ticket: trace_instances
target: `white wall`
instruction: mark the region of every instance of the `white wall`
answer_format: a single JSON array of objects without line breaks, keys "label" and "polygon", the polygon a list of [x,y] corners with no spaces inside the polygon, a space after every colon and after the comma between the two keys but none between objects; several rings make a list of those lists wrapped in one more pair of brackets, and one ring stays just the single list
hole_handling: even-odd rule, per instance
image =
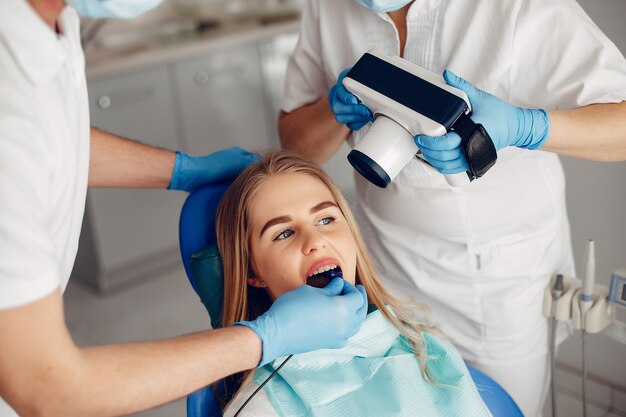
[{"label": "white wall", "polygon": [[[626,267],[626,162],[612,163],[599,163],[562,157],[567,180],[567,198],[577,270],[581,271],[586,241],[593,238],[596,243],[596,275],[598,283],[608,286],[612,270]],[[594,388],[601,392],[601,385],[614,385],[605,389],[612,392],[602,394],[598,392],[596,396],[601,402],[611,401],[618,411],[626,412],[626,346],[602,335],[592,335],[589,340],[587,355],[589,373],[603,380]],[[596,23],[626,56],[626,0],[580,0],[578,1]],[[577,334],[564,343],[558,355],[561,370],[568,368],[571,375],[581,368],[581,336]],[[575,392],[579,392],[580,380],[576,378],[562,378],[560,382],[557,372],[557,384]],[[622,321],[626,321],[626,310],[618,309],[618,318]]]}]

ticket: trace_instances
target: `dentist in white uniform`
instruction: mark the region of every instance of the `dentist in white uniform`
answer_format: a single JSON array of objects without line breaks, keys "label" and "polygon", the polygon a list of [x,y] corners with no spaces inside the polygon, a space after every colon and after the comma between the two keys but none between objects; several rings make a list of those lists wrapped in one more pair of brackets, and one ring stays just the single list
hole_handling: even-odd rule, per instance
[{"label": "dentist in white uniform", "polygon": [[[344,73],[367,51],[373,49],[405,58],[440,75],[447,68],[504,101],[478,90],[452,73],[445,74],[447,82],[467,91],[474,110],[472,120],[485,126],[498,150],[498,161],[485,176],[462,189],[448,186],[442,174],[413,159],[386,190],[378,188],[355,173],[358,199],[356,206],[370,248],[388,287],[404,295],[410,295],[432,307],[433,316],[461,351],[465,359],[498,381],[512,395],[526,416],[540,416],[549,380],[547,323],[541,312],[542,293],[553,273],[574,273],[565,197],[564,175],[557,153],[601,161],[625,160],[626,156],[626,64],[624,57],[573,0],[390,0],[308,0],[303,14],[299,42],[289,64],[279,124],[282,145],[320,164],[329,159],[346,139],[352,145],[365,134],[373,115],[340,85]],[[415,137],[418,147],[439,171],[449,173],[466,171],[467,164],[459,148],[460,138],[454,133],[439,138]]]},{"label": "dentist in white uniform", "polygon": [[[256,158],[243,149],[231,148],[198,158],[142,144],[90,128],[83,54],[80,43],[78,14],[62,0],[1,0],[0,5],[0,416],[47,416],[62,417],[110,416],[132,413],[177,399],[232,373],[262,365],[284,354],[344,346],[348,337],[357,332],[367,310],[366,298],[354,287],[339,279],[320,290],[305,285],[277,299],[269,311],[257,320],[214,331],[210,330],[160,341],[79,348],[73,343],[64,320],[62,294],[70,275],[78,245],[87,186],[162,188],[190,191],[202,184],[231,178]],[[160,0],[71,0],[72,5],[92,17],[133,16],[156,5]]]}]

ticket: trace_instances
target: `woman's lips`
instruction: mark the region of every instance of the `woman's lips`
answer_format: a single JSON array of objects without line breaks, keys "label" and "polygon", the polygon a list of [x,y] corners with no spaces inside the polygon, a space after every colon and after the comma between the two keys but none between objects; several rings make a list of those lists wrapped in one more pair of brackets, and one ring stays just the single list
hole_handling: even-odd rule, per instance
[{"label": "woman's lips", "polygon": [[313,263],[308,269],[305,275],[305,279],[308,279],[310,276],[321,268],[327,266],[332,266],[334,265],[340,268],[341,268],[339,261],[333,258],[325,258],[320,260]]}]

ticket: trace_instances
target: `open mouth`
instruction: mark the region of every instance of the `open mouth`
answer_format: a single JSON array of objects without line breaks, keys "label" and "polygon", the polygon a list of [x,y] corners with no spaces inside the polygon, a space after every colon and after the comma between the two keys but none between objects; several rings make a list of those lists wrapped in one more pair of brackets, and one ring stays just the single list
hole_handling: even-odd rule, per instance
[{"label": "open mouth", "polygon": [[333,278],[338,277],[342,277],[342,272],[340,266],[335,266],[335,267],[322,271],[317,272],[308,277],[306,283],[311,286],[319,288],[324,288]]}]

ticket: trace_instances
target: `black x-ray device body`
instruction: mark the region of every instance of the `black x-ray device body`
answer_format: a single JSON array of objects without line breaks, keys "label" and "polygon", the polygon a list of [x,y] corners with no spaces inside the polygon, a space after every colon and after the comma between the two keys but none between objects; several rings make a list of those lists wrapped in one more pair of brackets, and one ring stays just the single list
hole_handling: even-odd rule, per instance
[{"label": "black x-ray device body", "polygon": [[469,117],[471,105],[467,96],[464,92],[447,84],[442,77],[397,56],[389,56],[373,51],[364,54],[343,79],[343,85],[373,112],[375,119],[367,132],[348,155],[348,160],[358,172],[371,182],[380,187],[387,187],[410,160],[415,157],[428,164],[414,142],[415,135],[441,136],[453,129],[462,137],[462,147],[470,169],[465,173],[445,175],[449,185],[462,186],[481,176],[495,163],[497,156],[492,140],[482,126],[474,123]]}]

